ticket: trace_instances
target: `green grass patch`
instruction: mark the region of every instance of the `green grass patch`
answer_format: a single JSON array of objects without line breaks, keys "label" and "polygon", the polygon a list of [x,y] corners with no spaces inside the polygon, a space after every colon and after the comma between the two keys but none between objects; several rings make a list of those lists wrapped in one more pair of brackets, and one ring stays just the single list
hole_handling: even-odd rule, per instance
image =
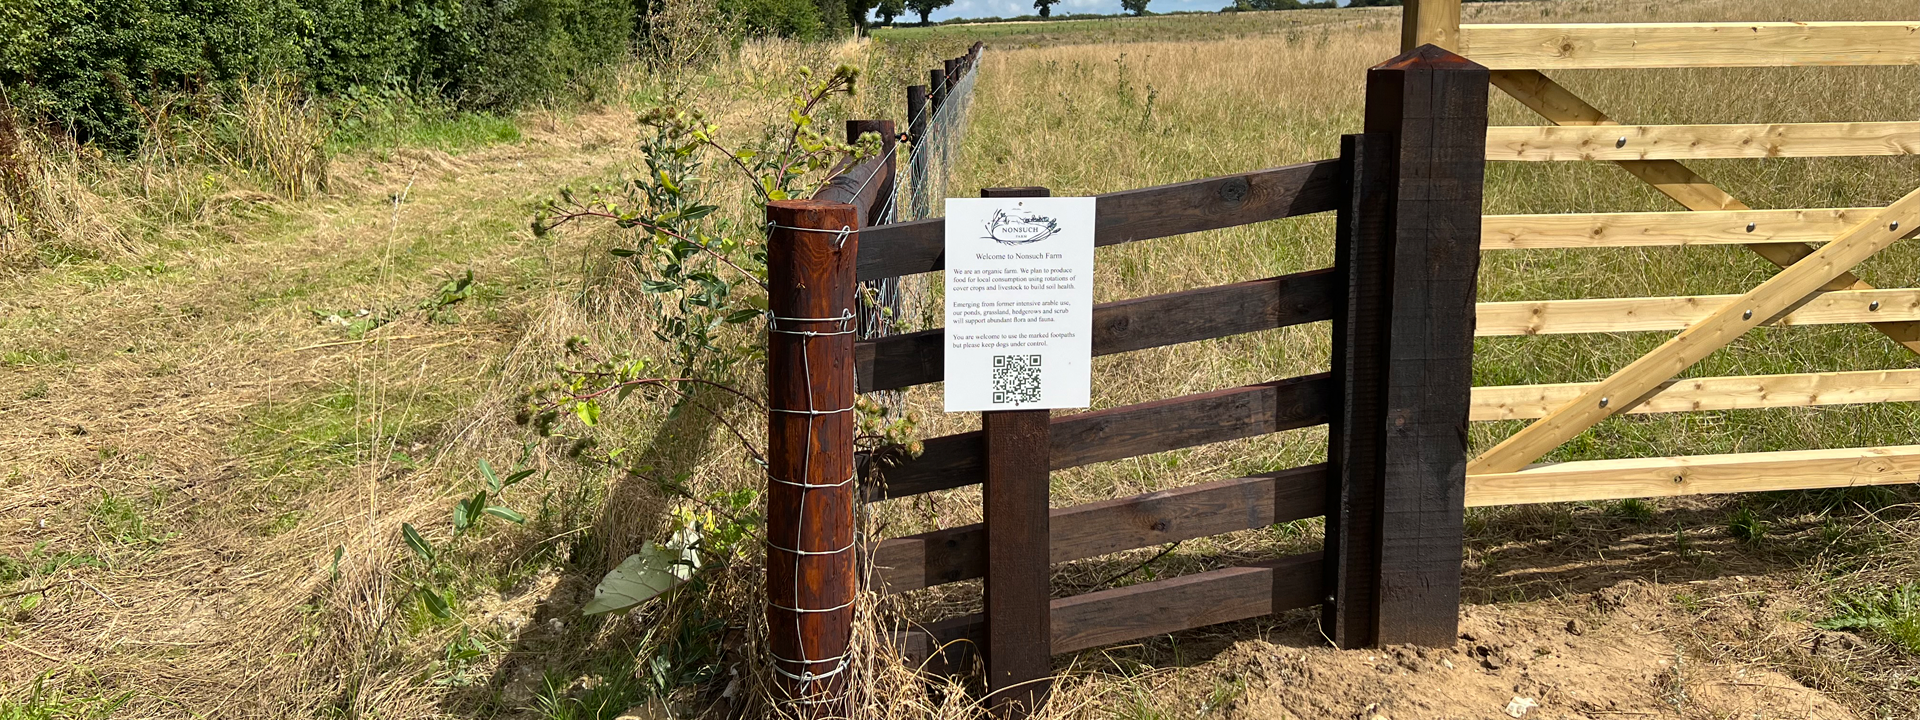
[{"label": "green grass patch", "polygon": [[454,109],[441,102],[413,98],[398,92],[354,93],[335,104],[333,131],[326,145],[328,153],[356,151],[379,151],[403,148],[427,148],[454,154],[481,147],[519,141],[521,137],[519,126],[511,116]]},{"label": "green grass patch", "polygon": [[46,688],[46,675],[35,680],[29,693],[24,698],[0,699],[0,720],[91,720],[109,718],[133,697],[132,691],[114,696],[71,694],[57,688]]},{"label": "green grass patch", "polygon": [[1854,593],[1838,595],[1833,600],[1833,613],[1827,618],[1815,624],[1825,629],[1862,631],[1911,653],[1920,653],[1920,583],[1910,582],[1897,586],[1876,588]]},{"label": "green grass patch", "polygon": [[367,396],[368,390],[354,386],[345,386],[302,400],[258,406],[245,414],[250,427],[237,439],[238,450],[256,459],[255,471],[262,477],[293,475],[316,469],[349,467],[370,458],[387,456],[387,443],[405,446],[428,437],[450,413],[459,407],[462,401],[451,389],[432,386],[412,388],[385,388],[379,401]]}]

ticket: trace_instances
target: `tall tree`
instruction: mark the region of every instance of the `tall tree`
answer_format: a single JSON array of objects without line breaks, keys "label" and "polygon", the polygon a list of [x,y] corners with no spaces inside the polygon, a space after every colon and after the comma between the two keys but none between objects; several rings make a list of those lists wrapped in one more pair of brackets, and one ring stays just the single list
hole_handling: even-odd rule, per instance
[{"label": "tall tree", "polygon": [[906,0],[908,8],[919,15],[921,24],[928,24],[930,14],[936,10],[953,4],[954,0]]},{"label": "tall tree", "polygon": [[906,14],[907,10],[905,0],[879,0],[875,11],[883,25],[891,26],[897,16]]},{"label": "tall tree", "polygon": [[1122,8],[1136,16],[1140,16],[1145,13],[1149,0],[1121,0]]},{"label": "tall tree", "polygon": [[1060,0],[1035,0],[1034,6],[1038,11],[1039,16],[1043,18],[1050,17],[1050,7]]}]

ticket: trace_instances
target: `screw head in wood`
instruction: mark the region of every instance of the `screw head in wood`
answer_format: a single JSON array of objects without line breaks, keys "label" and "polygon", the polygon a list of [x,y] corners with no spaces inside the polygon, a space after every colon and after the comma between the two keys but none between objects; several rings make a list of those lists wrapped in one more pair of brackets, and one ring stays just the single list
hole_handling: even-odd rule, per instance
[{"label": "screw head in wood", "polygon": [[1746,226],[1746,232],[1751,233],[1756,230],[1756,223],[1750,221]]},{"label": "screw head in wood", "polygon": [[1877,311],[1881,305],[1880,301],[1872,301],[1869,306],[1869,311]]},{"label": "screw head in wood", "polygon": [[1610,397],[1604,397],[1599,400],[1598,406],[1602,408],[1607,407],[1610,403]]},{"label": "screw head in wood", "polygon": [[1673,476],[1673,483],[1680,484],[1684,482],[1684,477],[1680,475]]},{"label": "screw head in wood", "polygon": [[1896,221],[1889,224],[1889,231],[1897,231],[1899,227],[1899,222]]},{"label": "screw head in wood", "polygon": [[1622,136],[1618,138],[1616,144],[1616,148],[1623,148],[1627,142],[1627,136]]},{"label": "screw head in wood", "polygon": [[1753,310],[1749,309],[1743,313],[1743,319],[1751,319],[1753,315]]},{"label": "screw head in wood", "polygon": [[1324,601],[1327,604],[1332,604],[1336,602],[1336,599],[1334,595],[1328,594],[1330,595],[1325,596]]}]

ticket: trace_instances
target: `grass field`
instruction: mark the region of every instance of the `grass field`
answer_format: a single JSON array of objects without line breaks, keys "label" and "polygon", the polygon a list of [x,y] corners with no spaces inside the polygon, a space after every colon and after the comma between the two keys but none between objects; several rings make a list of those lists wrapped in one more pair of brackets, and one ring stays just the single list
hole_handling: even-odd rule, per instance
[{"label": "grass field", "polygon": [[[327,192],[288,201],[266,181],[214,167],[120,163],[73,173],[97,194],[86,226],[121,239],[9,272],[0,289],[0,720],[125,717],[490,718],[741,717],[754,703],[757,559],[711,570],[710,594],[603,620],[577,614],[599,576],[694,507],[636,476],[577,459],[583,443],[538,439],[513,421],[523,388],[550,378],[571,337],[642,354],[658,353],[632,277],[603,252],[622,238],[606,228],[535,237],[525,229],[537,202],[563,187],[615,180],[640,161],[635,113],[673,85],[690,89],[731,138],[757,135],[784,114],[782,67],[865,65],[864,92],[834,105],[835,117],[899,117],[901,87],[979,38],[990,44],[951,189],[1043,184],[1059,195],[1091,194],[1330,157],[1360,122],[1363,71],[1398,50],[1395,8],[887,29],[871,43],[840,46],[747,45],[718,67],[666,77],[638,74],[602,106],[379,127],[337,137]],[[1059,718],[1497,717],[1510,695],[1542,698],[1541,716],[1912,718],[1920,710],[1920,528],[1913,489],[1492,508],[1470,514],[1467,641],[1449,656],[1392,651],[1406,671],[1376,664],[1374,654],[1326,651],[1301,614],[1211,628],[1060,658]],[[1920,68],[1559,72],[1562,82],[1627,123],[1912,119]],[[1911,443],[1920,415],[1899,405],[1642,416],[1608,421],[1555,454],[1570,459]],[[1484,300],[1740,293],[1773,270],[1743,248],[1489,252],[1480,285]],[[1330,218],[1308,218],[1100,250],[1098,300],[1110,300],[1263,277],[1331,263]],[[1097,360],[1096,407],[1144,401],[1324,370],[1329,350],[1325,324]],[[1057,507],[1312,462],[1324,455],[1324,430],[1306,430],[1055,473]],[[1694,167],[1756,208],[1884,204],[1912,189],[1920,161],[1875,158],[1701,162]],[[757,487],[762,477],[719,430],[659,405],[613,405],[596,428],[570,431],[596,447],[624,447],[705,492]],[[1469,22],[1913,18],[1911,2],[1569,0],[1468,5]],[[1317,548],[1321,526],[1316,519],[1180,545],[1150,564],[1158,548],[1057,566],[1055,592],[1069,594]],[[1920,367],[1913,356],[1863,327],[1759,330],[1691,371],[1703,375]],[[1487,212],[1658,210],[1675,207],[1610,164],[1492,165]],[[1665,337],[1645,333],[1482,340],[1474,367],[1479,385],[1597,380]],[[863,717],[968,717],[968,701],[928,690],[873,654]],[[482,485],[476,461],[544,470],[495,499],[528,517],[525,526],[491,521],[456,541],[450,508]],[[957,491],[874,507],[872,530],[891,536],[978,520],[978,494]],[[976,607],[977,582],[880,603],[881,611],[927,620]],[[1920,254],[1898,246],[1860,272],[1881,287],[1913,286]],[[970,428],[971,418],[940,415],[936,387],[914,391],[924,437]],[[740,187],[716,189],[730,222],[752,223],[759,212]],[[447,590],[454,608],[442,619],[411,593],[420,582]],[[413,523],[442,555],[423,564],[399,531]],[[1495,99],[1494,123],[1538,123],[1512,101]],[[1474,447],[1487,447],[1518,425],[1492,422],[1473,428]],[[450,304],[442,289],[471,270],[472,290]]]}]

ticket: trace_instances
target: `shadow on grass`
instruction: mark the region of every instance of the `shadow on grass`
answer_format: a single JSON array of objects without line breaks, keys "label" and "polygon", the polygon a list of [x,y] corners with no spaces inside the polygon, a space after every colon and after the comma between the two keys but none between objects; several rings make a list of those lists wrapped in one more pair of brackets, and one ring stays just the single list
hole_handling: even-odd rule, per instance
[{"label": "shadow on grass", "polygon": [[[579,612],[602,577],[627,555],[637,551],[645,541],[663,535],[671,499],[654,478],[625,473],[611,484],[588,528],[556,552],[563,554],[551,563],[561,571],[557,584],[530,613],[502,660],[488,679],[448,694],[442,705],[443,712],[460,717],[534,717],[558,720],[609,720],[654,696],[653,669],[640,654],[640,641],[626,633],[608,632],[610,624],[620,622],[621,614],[585,617]],[[704,406],[722,414],[733,411],[740,399],[726,392],[706,391],[687,396],[634,457],[631,467],[651,467],[663,477],[694,468],[730,436],[712,414],[695,406]],[[530,553],[539,542],[529,542]]]}]

